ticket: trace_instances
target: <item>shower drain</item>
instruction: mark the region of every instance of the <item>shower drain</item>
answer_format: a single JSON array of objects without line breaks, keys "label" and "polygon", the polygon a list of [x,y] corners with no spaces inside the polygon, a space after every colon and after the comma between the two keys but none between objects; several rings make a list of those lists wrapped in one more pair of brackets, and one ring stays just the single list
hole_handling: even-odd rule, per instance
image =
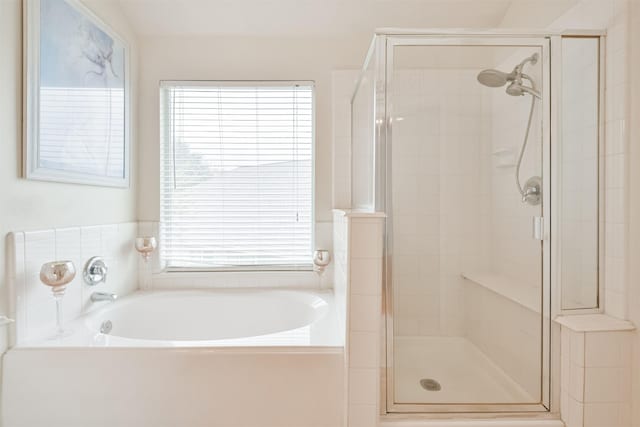
[{"label": "shower drain", "polygon": [[103,334],[108,334],[111,332],[112,328],[112,322],[109,320],[107,320],[101,323],[100,332]]},{"label": "shower drain", "polygon": [[441,390],[441,386],[439,382],[433,379],[421,379],[420,382],[421,387],[428,391],[439,391]]}]

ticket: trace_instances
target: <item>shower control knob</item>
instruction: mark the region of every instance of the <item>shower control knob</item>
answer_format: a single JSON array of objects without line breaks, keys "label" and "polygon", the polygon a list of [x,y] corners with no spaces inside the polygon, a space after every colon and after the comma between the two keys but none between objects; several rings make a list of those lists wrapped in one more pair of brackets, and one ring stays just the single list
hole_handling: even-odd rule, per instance
[{"label": "shower control knob", "polygon": [[527,181],[524,186],[522,196],[522,202],[531,205],[535,206],[540,204],[541,200],[541,187],[542,183],[540,177],[534,176]]}]

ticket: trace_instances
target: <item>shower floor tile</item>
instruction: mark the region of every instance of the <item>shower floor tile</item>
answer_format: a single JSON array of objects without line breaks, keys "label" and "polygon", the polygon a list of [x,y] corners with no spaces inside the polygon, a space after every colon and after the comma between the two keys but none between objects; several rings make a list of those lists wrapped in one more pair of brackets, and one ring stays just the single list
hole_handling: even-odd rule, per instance
[{"label": "shower floor tile", "polygon": [[[396,403],[430,404],[451,403],[455,404],[520,403],[534,403],[539,400],[531,396],[472,343],[464,337],[396,337],[394,353],[395,393]],[[421,385],[420,380],[435,380],[440,386],[440,390],[436,391],[427,390]],[[422,381],[428,386],[434,386],[432,381]]]}]

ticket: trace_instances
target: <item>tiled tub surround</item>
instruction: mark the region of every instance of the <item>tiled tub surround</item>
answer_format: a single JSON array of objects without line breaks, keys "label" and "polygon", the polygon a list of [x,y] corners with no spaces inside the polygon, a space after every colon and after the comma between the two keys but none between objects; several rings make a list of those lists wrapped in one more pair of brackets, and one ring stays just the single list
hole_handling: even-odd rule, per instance
[{"label": "tiled tub surround", "polygon": [[[161,286],[152,286],[152,291],[138,290],[138,268],[146,268],[152,277],[161,277],[162,273],[152,274],[158,266],[157,255],[146,265],[134,248],[135,236],[153,234],[153,228],[128,222],[124,224],[11,233],[10,238],[10,280],[18,329],[16,346],[6,353],[3,360],[2,424],[9,426],[96,426],[149,427],[183,425],[206,425],[284,427],[339,427],[343,413],[344,365],[343,334],[338,329],[330,290],[312,292],[313,281],[294,291],[282,287],[296,287],[295,276],[270,275],[281,289],[251,290],[263,285],[257,272],[226,283],[244,289],[222,290],[221,280],[234,277],[226,274],[213,284],[206,276],[185,283],[191,290],[163,290]],[[50,341],[40,338],[55,325],[55,312],[50,290],[39,282],[38,274],[42,263],[57,259],[72,259],[79,273],[69,286],[63,304],[67,324],[76,333],[64,340]],[[83,284],[81,271],[87,259],[96,255],[104,256],[110,267],[108,282],[91,288]],[[230,316],[251,304],[259,304],[251,312],[268,320],[240,325]],[[198,305],[207,296],[226,303],[213,313],[201,310],[199,319],[196,308],[185,306],[187,299]],[[90,303],[89,296],[93,291],[111,292],[124,296],[113,303]],[[113,320],[113,336],[98,334],[104,320]],[[159,309],[162,315],[180,317],[174,322],[161,316],[159,322],[149,322]],[[208,321],[218,326],[210,331],[200,326]],[[186,286],[177,275],[172,284]],[[198,330],[212,336],[192,336]],[[73,408],[69,407],[69,396],[73,396]],[[231,299],[241,305],[234,308]],[[317,277],[313,272],[299,272]],[[201,322],[197,329],[191,322]],[[118,328],[125,321],[126,328]]]},{"label": "tiled tub surround", "polygon": [[[159,223],[155,221],[140,221],[139,226],[140,235],[157,237],[158,245],[157,250],[153,252],[149,261],[145,263],[140,256],[139,263],[139,286],[141,290],[162,290],[182,288],[198,289],[215,288],[227,288],[231,287],[248,288],[267,287],[271,288],[320,289],[326,290],[331,289],[333,274],[334,262],[329,264],[321,276],[310,269],[297,271],[223,271],[213,272],[199,271],[189,272],[173,271],[167,272],[161,260],[162,240]],[[332,249],[332,222],[315,222],[315,246],[319,249]]]},{"label": "tiled tub surround", "polygon": [[336,256],[335,281],[336,307],[346,313],[345,366],[345,427],[373,427],[377,425],[380,412],[380,405],[382,346],[381,336],[382,318],[381,294],[382,290],[382,256],[384,221],[384,214],[334,210],[334,252]]},{"label": "tiled tub surround", "polygon": [[[47,262],[57,260],[71,260],[76,266],[76,277],[67,287],[62,304],[64,321],[70,321],[104,303],[92,303],[89,296],[94,292],[109,292],[122,296],[137,290],[137,255],[133,243],[138,233],[137,222],[125,223],[94,226],[61,228],[35,231],[13,232],[8,237],[8,276],[11,295],[11,316],[16,319],[13,341],[19,345],[24,341],[40,337],[53,331],[55,324],[55,307],[50,288],[42,284],[39,278],[40,267]],[[104,258],[109,268],[106,282],[92,287],[84,283],[82,273],[86,261],[93,256],[100,256]]]}]

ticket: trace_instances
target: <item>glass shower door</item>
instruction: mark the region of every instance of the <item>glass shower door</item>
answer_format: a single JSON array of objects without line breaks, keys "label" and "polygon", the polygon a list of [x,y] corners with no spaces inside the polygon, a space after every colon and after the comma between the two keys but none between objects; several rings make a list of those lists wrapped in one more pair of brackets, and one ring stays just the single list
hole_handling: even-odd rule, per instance
[{"label": "glass shower door", "polygon": [[387,404],[389,412],[451,412],[542,411],[548,407],[549,325],[544,316],[548,311],[548,240],[543,240],[544,220],[549,208],[545,177],[548,173],[549,115],[549,40],[544,38],[438,37],[388,36],[386,43],[386,146],[384,151],[386,170],[385,210],[387,214],[386,271],[387,302],[393,314],[387,318]]}]

